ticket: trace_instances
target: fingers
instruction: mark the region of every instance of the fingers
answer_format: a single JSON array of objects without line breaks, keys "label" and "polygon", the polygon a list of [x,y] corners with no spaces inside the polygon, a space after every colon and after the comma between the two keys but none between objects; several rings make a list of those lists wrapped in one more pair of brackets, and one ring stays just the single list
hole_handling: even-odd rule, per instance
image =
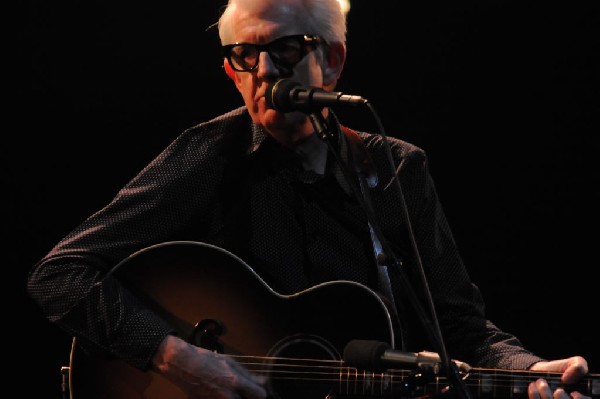
[{"label": "fingers", "polygon": [[545,379],[538,379],[535,381],[530,383],[528,387],[528,399],[571,399],[569,398],[577,399],[584,399],[588,397],[578,392],[574,392],[568,393],[562,388],[557,388],[553,393],[552,389]]},{"label": "fingers", "polygon": [[[541,371],[562,373],[560,381],[564,384],[576,384],[589,370],[587,362],[582,356],[574,356],[569,358],[550,361],[544,361],[534,364],[530,369],[533,371]],[[583,399],[588,397],[578,392],[567,393],[564,389],[559,388],[552,392],[552,390],[546,381],[542,379],[538,380],[529,384],[528,393],[530,399],[566,399],[570,398],[577,399]]]},{"label": "fingers", "polygon": [[579,392],[572,392],[571,395],[572,398],[575,399],[592,399],[589,397],[584,395]]},{"label": "fingers", "polygon": [[267,392],[265,388],[262,384],[258,383],[256,379],[251,376],[240,376],[240,379],[236,388],[236,390],[240,396],[246,399],[263,399],[267,397]]},{"label": "fingers", "polygon": [[574,356],[569,358],[549,361],[543,361],[535,364],[530,368],[532,371],[536,371],[559,372],[564,374],[561,377],[561,381],[566,384],[571,384],[575,383],[588,372],[588,365],[586,360],[580,356]]},{"label": "fingers", "polygon": [[587,361],[583,357],[579,356],[575,356],[563,359],[548,361],[542,361],[535,364],[529,370],[536,371],[559,372],[568,372],[575,375],[580,376],[585,374],[588,372],[588,368]]},{"label": "fingers", "polygon": [[553,392],[546,380],[542,379],[538,379],[535,381],[530,383],[528,387],[528,395],[529,399],[570,399],[570,397],[561,387]]},{"label": "fingers", "polygon": [[542,379],[538,379],[535,381],[530,383],[528,387],[528,395],[529,399],[549,399],[553,398],[553,394],[551,389],[546,380]]},{"label": "fingers", "polygon": [[563,383],[567,384],[571,384],[576,382],[584,375],[588,372],[588,368],[587,361],[583,357],[579,356],[568,358],[569,362],[567,367],[564,371],[563,375],[561,379]]},{"label": "fingers", "polygon": [[234,388],[239,397],[246,399],[263,399],[267,397],[267,392],[264,386],[266,381],[264,377],[257,376],[251,372],[235,360],[229,359],[229,366],[234,374],[237,376]]},{"label": "fingers", "polygon": [[556,390],[555,390],[553,395],[553,399],[570,399],[570,396],[564,389],[560,388]]}]

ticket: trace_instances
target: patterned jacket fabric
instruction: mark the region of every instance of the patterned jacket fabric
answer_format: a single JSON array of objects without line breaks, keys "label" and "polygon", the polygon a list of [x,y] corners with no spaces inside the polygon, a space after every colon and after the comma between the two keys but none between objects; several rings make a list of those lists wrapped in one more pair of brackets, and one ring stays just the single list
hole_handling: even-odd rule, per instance
[{"label": "patterned jacket fabric", "polygon": [[[177,330],[129,291],[109,270],[137,251],[167,241],[184,240],[208,243],[229,251],[245,261],[276,292],[289,295],[330,280],[352,280],[378,290],[378,281],[367,217],[364,208],[342,178],[335,157],[328,153],[326,174],[322,176],[304,170],[298,154],[279,145],[252,122],[244,106],[184,131],[161,153],[120,191],[109,204],[91,216],[53,248],[31,271],[27,289],[49,319],[76,337],[87,350],[115,356],[144,371],[150,367],[150,359],[164,336]],[[450,357],[480,367],[524,369],[541,359],[524,349],[516,337],[499,329],[486,319],[484,304],[477,288],[471,281],[457,249],[429,172],[426,154],[422,149],[396,138],[387,137],[394,165],[390,165],[384,138],[377,134],[358,132],[377,171],[378,185],[370,190],[370,200],[382,233],[396,254],[420,297],[424,299],[409,241],[408,226],[402,206],[402,193]],[[392,268],[390,272],[403,330],[404,349],[414,351],[429,349],[423,340],[418,321],[403,291],[399,274]],[[330,124],[339,132],[339,123],[333,115]],[[342,150],[347,145],[338,136],[338,145]],[[400,185],[394,184],[394,172],[398,177]]]}]

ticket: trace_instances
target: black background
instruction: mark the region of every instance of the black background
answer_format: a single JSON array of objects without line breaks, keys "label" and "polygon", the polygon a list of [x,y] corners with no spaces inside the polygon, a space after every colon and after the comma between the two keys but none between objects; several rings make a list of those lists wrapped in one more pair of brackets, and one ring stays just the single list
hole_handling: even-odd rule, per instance
[{"label": "black background", "polygon": [[[381,2],[354,0],[349,14],[348,59],[338,90],[370,99],[389,135],[403,138],[424,148],[430,156],[431,170],[466,264],[487,301],[489,317],[502,328],[519,336],[526,346],[549,359],[581,354],[587,357],[593,370],[600,370],[600,355],[594,326],[598,321],[598,165],[599,102],[598,81],[598,7],[592,2],[481,1],[477,2]],[[222,0],[177,1],[139,6],[117,2],[27,1],[26,19],[17,33],[23,44],[17,51],[19,76],[25,76],[15,99],[17,121],[6,130],[2,164],[8,271],[19,270],[16,282],[7,277],[5,328],[10,334],[4,345],[17,348],[13,366],[27,374],[20,395],[60,398],[60,367],[68,364],[70,338],[46,321],[24,291],[27,270],[54,244],[84,218],[108,202],[114,193],[183,129],[243,104],[241,98],[222,70],[216,29],[208,27],[217,20]],[[365,110],[338,110],[345,122],[355,128],[376,131],[375,118]]]}]

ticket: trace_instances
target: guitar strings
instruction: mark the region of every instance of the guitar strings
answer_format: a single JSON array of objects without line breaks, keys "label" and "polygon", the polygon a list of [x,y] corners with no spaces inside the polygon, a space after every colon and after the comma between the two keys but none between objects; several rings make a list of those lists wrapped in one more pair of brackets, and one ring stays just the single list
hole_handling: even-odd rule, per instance
[{"label": "guitar strings", "polygon": [[[287,380],[333,382],[344,384],[363,384],[367,386],[381,384],[393,384],[401,382],[420,370],[419,368],[409,370],[391,369],[382,373],[366,371],[343,365],[343,360],[303,358],[275,357],[266,357],[231,355],[252,372],[267,374],[273,379],[280,380]],[[529,383],[538,378],[545,378],[551,386],[561,386],[561,373],[549,372],[540,372],[524,370],[512,370],[473,368],[469,373],[465,373],[463,377],[467,386],[488,389],[496,389],[509,388],[514,390],[525,389]],[[443,385],[447,383],[447,377],[436,375],[428,384]],[[590,378],[600,378],[600,374],[596,375],[590,374]],[[585,386],[585,380],[578,385]]]}]

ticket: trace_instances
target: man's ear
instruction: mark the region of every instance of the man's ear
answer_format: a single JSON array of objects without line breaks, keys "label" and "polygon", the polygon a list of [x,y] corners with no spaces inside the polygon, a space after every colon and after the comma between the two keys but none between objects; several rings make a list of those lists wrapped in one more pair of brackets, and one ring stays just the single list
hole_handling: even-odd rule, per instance
[{"label": "man's ear", "polygon": [[326,48],[323,72],[323,79],[324,87],[333,90],[340,76],[344,66],[346,57],[346,48],[344,44],[339,42],[330,43]]},{"label": "man's ear", "polygon": [[227,59],[225,57],[223,66],[225,71],[227,75],[235,84],[239,92],[240,90],[240,81],[236,73],[231,66]]},{"label": "man's ear", "polygon": [[226,58],[224,58],[224,69],[226,73],[229,78],[235,81],[235,72],[229,63],[228,59]]}]

